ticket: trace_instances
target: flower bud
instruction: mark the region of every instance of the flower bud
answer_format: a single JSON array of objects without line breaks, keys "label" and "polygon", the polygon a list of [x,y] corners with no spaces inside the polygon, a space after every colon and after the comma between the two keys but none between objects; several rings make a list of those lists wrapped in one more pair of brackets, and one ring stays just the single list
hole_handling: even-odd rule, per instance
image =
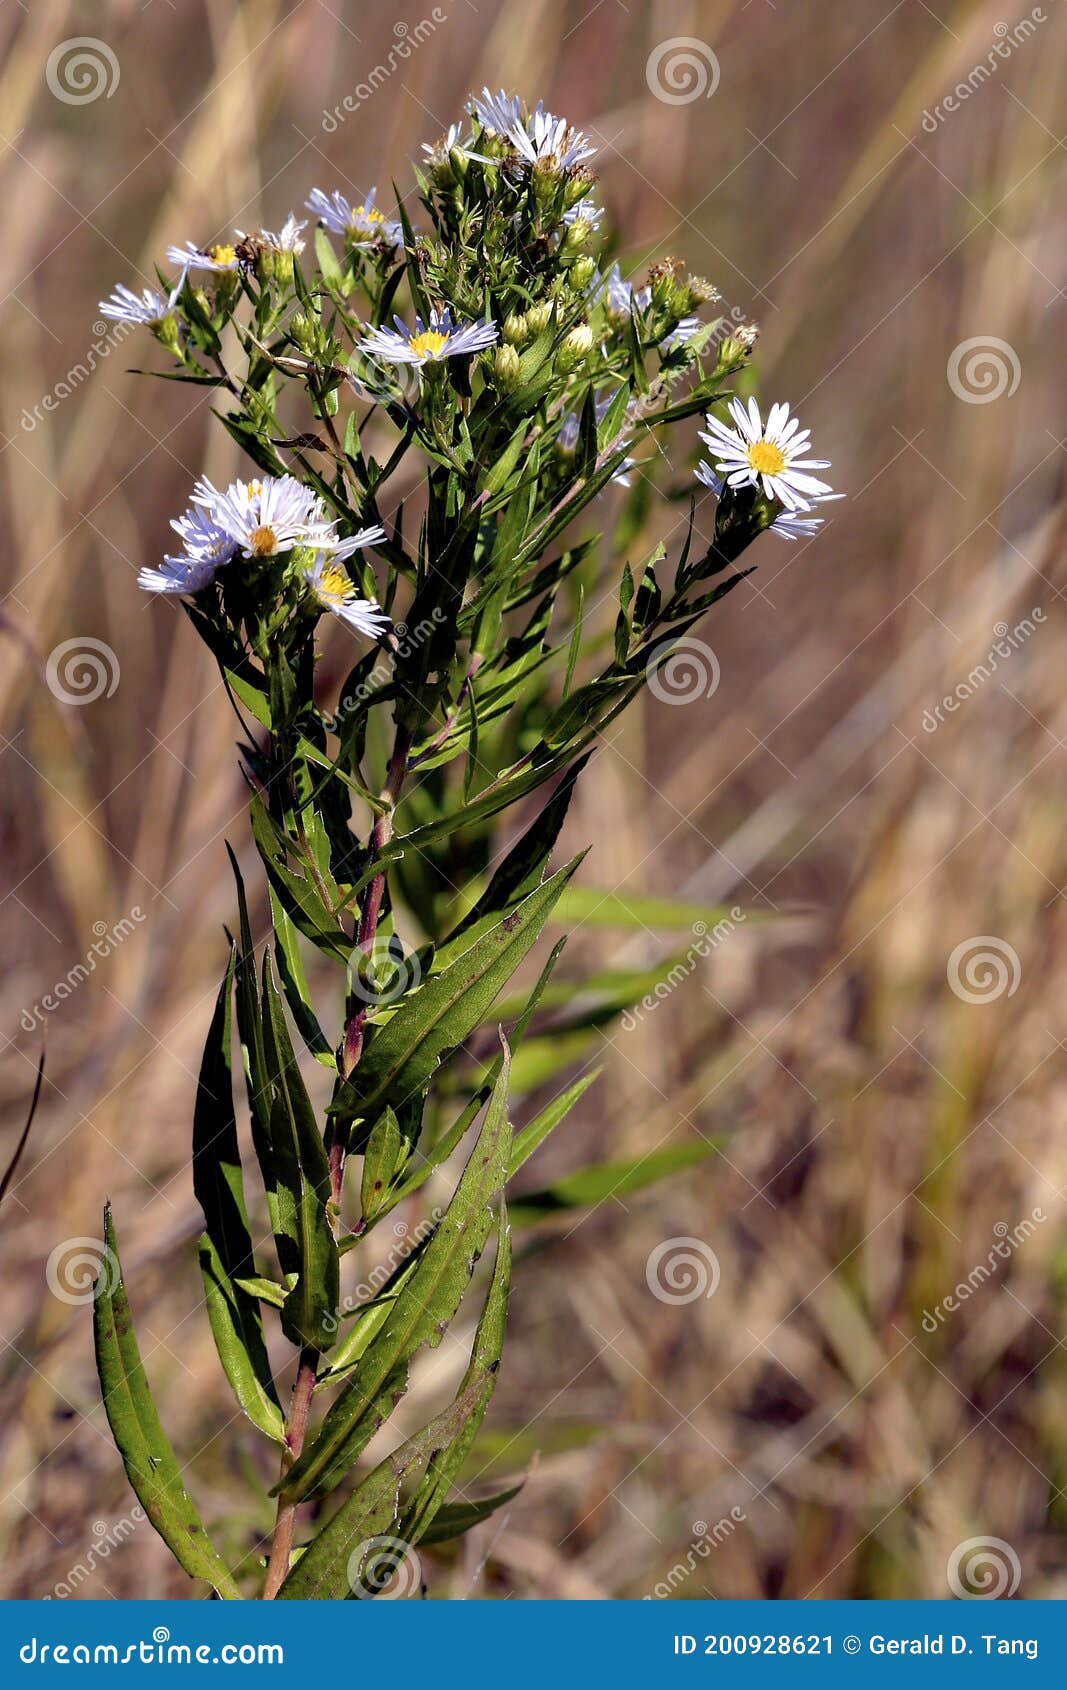
[{"label": "flower bud", "polygon": [[553,306],[551,301],[544,301],[529,308],[525,315],[528,328],[531,334],[535,336],[541,334],[548,326],[552,318]]},{"label": "flower bud", "polygon": [[523,314],[509,313],[504,320],[501,331],[504,342],[514,346],[520,345],[528,338],[529,328],[527,317]]},{"label": "flower bud", "polygon": [[570,271],[570,279],[575,289],[582,293],[589,286],[595,276],[597,267],[594,259],[590,255],[585,255],[576,260]]},{"label": "flower bud", "polygon": [[569,209],[589,194],[597,179],[594,172],[584,165],[578,165],[571,171],[565,188],[564,199],[565,208]]},{"label": "flower bud", "polygon": [[152,326],[152,332],[160,343],[169,351],[177,353],[180,347],[180,331],[178,321],[173,313],[169,313]]},{"label": "flower bud", "polygon": [[560,246],[561,255],[565,258],[573,254],[580,253],[587,243],[592,227],[585,219],[579,216],[566,227]]},{"label": "flower bud", "polygon": [[591,350],[593,343],[593,336],[588,324],[579,324],[566,335],[560,347],[557,361],[561,370],[569,370],[581,363]]},{"label": "flower bud", "polygon": [[505,390],[509,390],[517,385],[520,373],[520,362],[518,353],[513,345],[505,343],[497,348],[494,359],[494,374],[498,385]]},{"label": "flower bud", "polygon": [[292,338],[305,352],[310,354],[314,349],[315,326],[306,313],[301,311],[293,314],[289,321],[288,330]]}]

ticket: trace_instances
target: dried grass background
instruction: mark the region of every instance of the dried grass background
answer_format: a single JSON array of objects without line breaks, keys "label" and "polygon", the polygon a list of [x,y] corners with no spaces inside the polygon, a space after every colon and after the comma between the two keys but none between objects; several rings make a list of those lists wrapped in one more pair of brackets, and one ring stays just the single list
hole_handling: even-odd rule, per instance
[{"label": "dried grass background", "polygon": [[[166,243],[280,222],[311,188],[387,186],[484,81],[544,98],[598,140],[602,198],[631,255],[679,255],[761,325],[759,390],[794,401],[849,497],[811,547],[760,540],[757,571],[699,631],[721,662],[719,690],[682,708],[647,699],[619,724],[583,779],[567,841],[592,844],[586,883],[739,903],[747,921],[630,1034],[613,1027],[595,1041],[607,1073],[542,1159],[537,1175],[702,1134],[724,1144],[699,1170],[524,1242],[504,1367],[484,1450],[501,1476],[539,1459],[519,1499],[454,1554],[425,1557],[431,1595],[634,1598],[666,1582],[678,1597],[942,1597],[953,1550],[980,1535],[1012,1546],[1025,1596],[1067,1596],[1067,1380],[1063,1350],[1065,1131],[1064,467],[1065,161],[1061,89],[1067,25],[1060,0],[1045,0],[1042,25],[930,133],[921,121],[1028,10],[977,0],[569,5],[557,0],[445,0],[445,19],[334,133],[321,120],[432,9],[334,0],[6,2],[0,11],[3,192],[0,500],[2,541],[3,1139],[14,1148],[42,1042],[25,1017],[87,952],[96,930],[143,910],[135,931],[49,1019],[43,1108],[1,1221],[0,1546],[8,1596],[48,1594],[133,1504],[98,1401],[87,1311],[48,1292],[45,1262],[61,1240],[99,1236],[102,1196],[113,1196],[147,1369],[203,1514],[234,1553],[266,1527],[240,1501],[255,1436],[232,1419],[200,1302],[188,1146],[194,1076],[233,904],[222,838],[248,852],[232,719],[211,664],[178,611],[137,594],[133,572],[156,557],[197,473],[227,478],[239,463],[200,390],[129,375],[155,348],[133,335],[48,411],[33,411],[88,351],[99,300],[120,280],[143,287]],[[194,1593],[146,1524],[76,1584],[76,1595],[127,1597]],[[715,96],[672,107],[651,95],[644,68],[655,46],[677,35],[702,38],[722,64]],[[79,106],[52,97],[44,67],[55,44],[81,34],[106,39],[122,69],[112,96]],[[42,675],[56,645],[85,635],[108,643],[122,668],[113,696],[63,708]],[[712,1297],[666,1305],[645,1284],[650,1249],[686,1235],[714,1249],[722,1276]],[[952,349],[977,336],[1008,342],[1022,369],[1018,390],[985,404],[961,401],[945,377]],[[980,934],[1010,944],[1022,966],[1015,992],[973,1005],[949,990],[949,953]],[[678,937],[596,927],[575,935],[569,966],[652,961]],[[935,733],[923,716],[1035,607],[1045,619]],[[1046,1218],[959,1311],[924,1331],[922,1318],[1035,1209]],[[443,1353],[421,1377],[432,1394],[458,1365]],[[694,1537],[727,1517],[714,1548],[693,1551]],[[652,504],[648,541],[678,521]]]}]

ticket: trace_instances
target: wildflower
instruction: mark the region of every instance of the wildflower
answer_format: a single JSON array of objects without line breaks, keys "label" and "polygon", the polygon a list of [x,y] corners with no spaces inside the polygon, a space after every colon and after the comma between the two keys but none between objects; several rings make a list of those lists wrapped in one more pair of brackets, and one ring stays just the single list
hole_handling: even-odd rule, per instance
[{"label": "wildflower", "polygon": [[571,169],[594,156],[597,150],[582,132],[574,129],[567,120],[545,111],[541,100],[531,112],[526,112],[522,101],[516,96],[509,96],[502,90],[495,95],[483,87],[482,95],[473,97],[472,109],[482,128],[509,142],[526,165],[544,164],[560,173]]},{"label": "wildflower", "polygon": [[239,261],[236,246],[229,243],[219,243],[206,248],[199,248],[191,242],[186,242],[184,246],[173,245],[167,248],[166,254],[168,261],[180,267],[183,275],[190,269],[202,269],[213,272],[232,272],[238,268]]},{"label": "wildflower", "polygon": [[[624,320],[635,311],[646,312],[652,303],[652,288],[647,284],[637,289],[630,281],[622,278],[618,261],[612,264],[606,278],[605,308],[609,318],[619,321]],[[696,316],[686,316],[681,318],[659,343],[665,352],[692,339],[702,326]]]},{"label": "wildflower", "polygon": [[471,138],[461,139],[463,126],[457,123],[452,123],[445,134],[433,143],[421,143],[421,149],[429,165],[439,169],[448,164],[453,154],[458,154],[465,160],[475,160],[482,163],[491,164],[500,162],[471,150]]},{"label": "wildflower", "polygon": [[137,584],[144,590],[164,594],[194,594],[209,584],[218,568],[229,562],[237,548],[233,539],[213,521],[207,512],[194,505],[182,517],[172,520],[171,526],[182,540],[184,550],[179,554],[167,554],[160,569],[144,568],[139,572]]},{"label": "wildflower", "polygon": [[428,326],[417,316],[415,320],[415,332],[410,331],[400,317],[394,317],[396,329],[379,328],[367,330],[361,346],[366,353],[389,362],[409,364],[421,367],[428,362],[437,362],[450,357],[471,354],[496,342],[498,331],[495,323],[483,322],[454,325],[448,308],[432,308]]},{"label": "wildflower", "polygon": [[700,435],[720,459],[715,466],[730,487],[761,484],[766,495],[779,501],[789,511],[810,509],[814,496],[831,494],[830,486],[805,472],[830,466],[828,460],[804,458],[810,439],[810,430],[800,430],[798,418],[789,419],[789,404],[778,403],[771,406],[765,427],[757,403],[751,397],[746,408],[737,398],[730,400],[729,411],[736,427],[732,429],[709,414],[706,419],[709,431]]},{"label": "wildflower", "polygon": [[365,247],[380,243],[397,249],[403,245],[403,229],[398,221],[387,219],[374,203],[377,191],[374,186],[363,201],[354,205],[337,189],[330,196],[317,188],[313,190],[305,203],[324,226],[332,232],[345,238],[351,245]]},{"label": "wildflower", "polygon": [[264,229],[255,232],[249,236],[240,230],[235,231],[239,243],[249,243],[262,248],[267,248],[276,253],[284,253],[299,255],[304,249],[306,243],[300,237],[307,224],[306,220],[298,221],[291,211],[278,233]]},{"label": "wildflower", "polygon": [[265,559],[302,547],[313,548],[339,559],[383,537],[382,529],[367,529],[346,540],[336,533],[336,520],[330,519],[319,496],[289,475],[248,482],[236,481],[223,493],[205,478],[197,483],[193,496],[194,503],[204,508],[214,523],[248,559]]},{"label": "wildflower", "polygon": [[[387,614],[373,601],[360,598],[347,573],[335,559],[320,551],[305,571],[305,579],[312,596],[319,606],[339,618],[355,631],[373,639],[380,638],[391,623]],[[384,537],[384,529],[363,530],[362,543],[366,545]]]},{"label": "wildflower", "polygon": [[176,289],[167,299],[155,289],[146,287],[141,294],[137,294],[123,284],[118,284],[109,298],[100,302],[98,308],[104,317],[117,321],[153,327],[162,323],[171,311],[180,289]]},{"label": "wildflower", "polygon": [[[782,511],[770,525],[770,531],[790,541],[814,537],[824,524],[824,518]],[[844,497],[844,494],[828,494],[813,498],[810,508]]]},{"label": "wildflower", "polygon": [[[577,412],[571,411],[564,415],[556,436],[557,450],[565,457],[573,456],[577,448],[580,432],[580,419]],[[628,488],[631,484],[630,472],[635,466],[636,460],[626,456],[611,477],[612,482]],[[595,420],[599,426],[618,393],[617,388],[594,401]]]}]

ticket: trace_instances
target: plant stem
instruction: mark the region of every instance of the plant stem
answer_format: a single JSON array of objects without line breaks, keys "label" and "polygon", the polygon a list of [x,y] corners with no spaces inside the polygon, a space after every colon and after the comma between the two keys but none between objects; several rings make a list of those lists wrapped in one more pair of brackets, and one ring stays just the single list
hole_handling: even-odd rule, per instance
[{"label": "plant stem", "polygon": [[[293,1393],[281,1464],[281,1478],[285,1478],[301,1453],[306,1433],[317,1370],[318,1350],[306,1346],[301,1352]],[[296,1503],[287,1501],[283,1494],[278,1500],[275,1527],[262,1599],[274,1599],[288,1572],[295,1524]]]}]

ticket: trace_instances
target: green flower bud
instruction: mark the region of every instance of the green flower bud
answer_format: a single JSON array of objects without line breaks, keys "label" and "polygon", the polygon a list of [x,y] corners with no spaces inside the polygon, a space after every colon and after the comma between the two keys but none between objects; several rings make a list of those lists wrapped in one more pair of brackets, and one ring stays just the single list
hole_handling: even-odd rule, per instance
[{"label": "green flower bud", "polygon": [[530,333],[535,336],[541,334],[548,326],[552,318],[553,306],[551,301],[544,301],[526,310],[526,320]]},{"label": "green flower bud", "polygon": [[529,337],[529,327],[527,318],[524,314],[509,313],[502,324],[502,337],[505,342],[513,346],[520,345]]},{"label": "green flower bud", "polygon": [[315,326],[311,319],[302,311],[293,314],[289,321],[288,328],[290,334],[293,339],[305,352],[310,354],[314,350]]},{"label": "green flower bud", "polygon": [[582,362],[593,347],[593,333],[587,324],[580,324],[567,333],[560,347],[557,359],[559,368],[564,371],[572,369]]},{"label": "green flower bud", "polygon": [[494,359],[494,375],[499,386],[507,391],[517,385],[520,373],[520,363],[519,356],[514,346],[505,343],[497,349]]},{"label": "green flower bud", "polygon": [[178,321],[173,313],[169,313],[152,326],[152,333],[165,348],[176,354],[180,348],[180,331]]},{"label": "green flower bud", "polygon": [[570,271],[570,279],[574,287],[580,291],[584,291],[592,281],[597,267],[594,259],[587,255],[576,260]]}]

